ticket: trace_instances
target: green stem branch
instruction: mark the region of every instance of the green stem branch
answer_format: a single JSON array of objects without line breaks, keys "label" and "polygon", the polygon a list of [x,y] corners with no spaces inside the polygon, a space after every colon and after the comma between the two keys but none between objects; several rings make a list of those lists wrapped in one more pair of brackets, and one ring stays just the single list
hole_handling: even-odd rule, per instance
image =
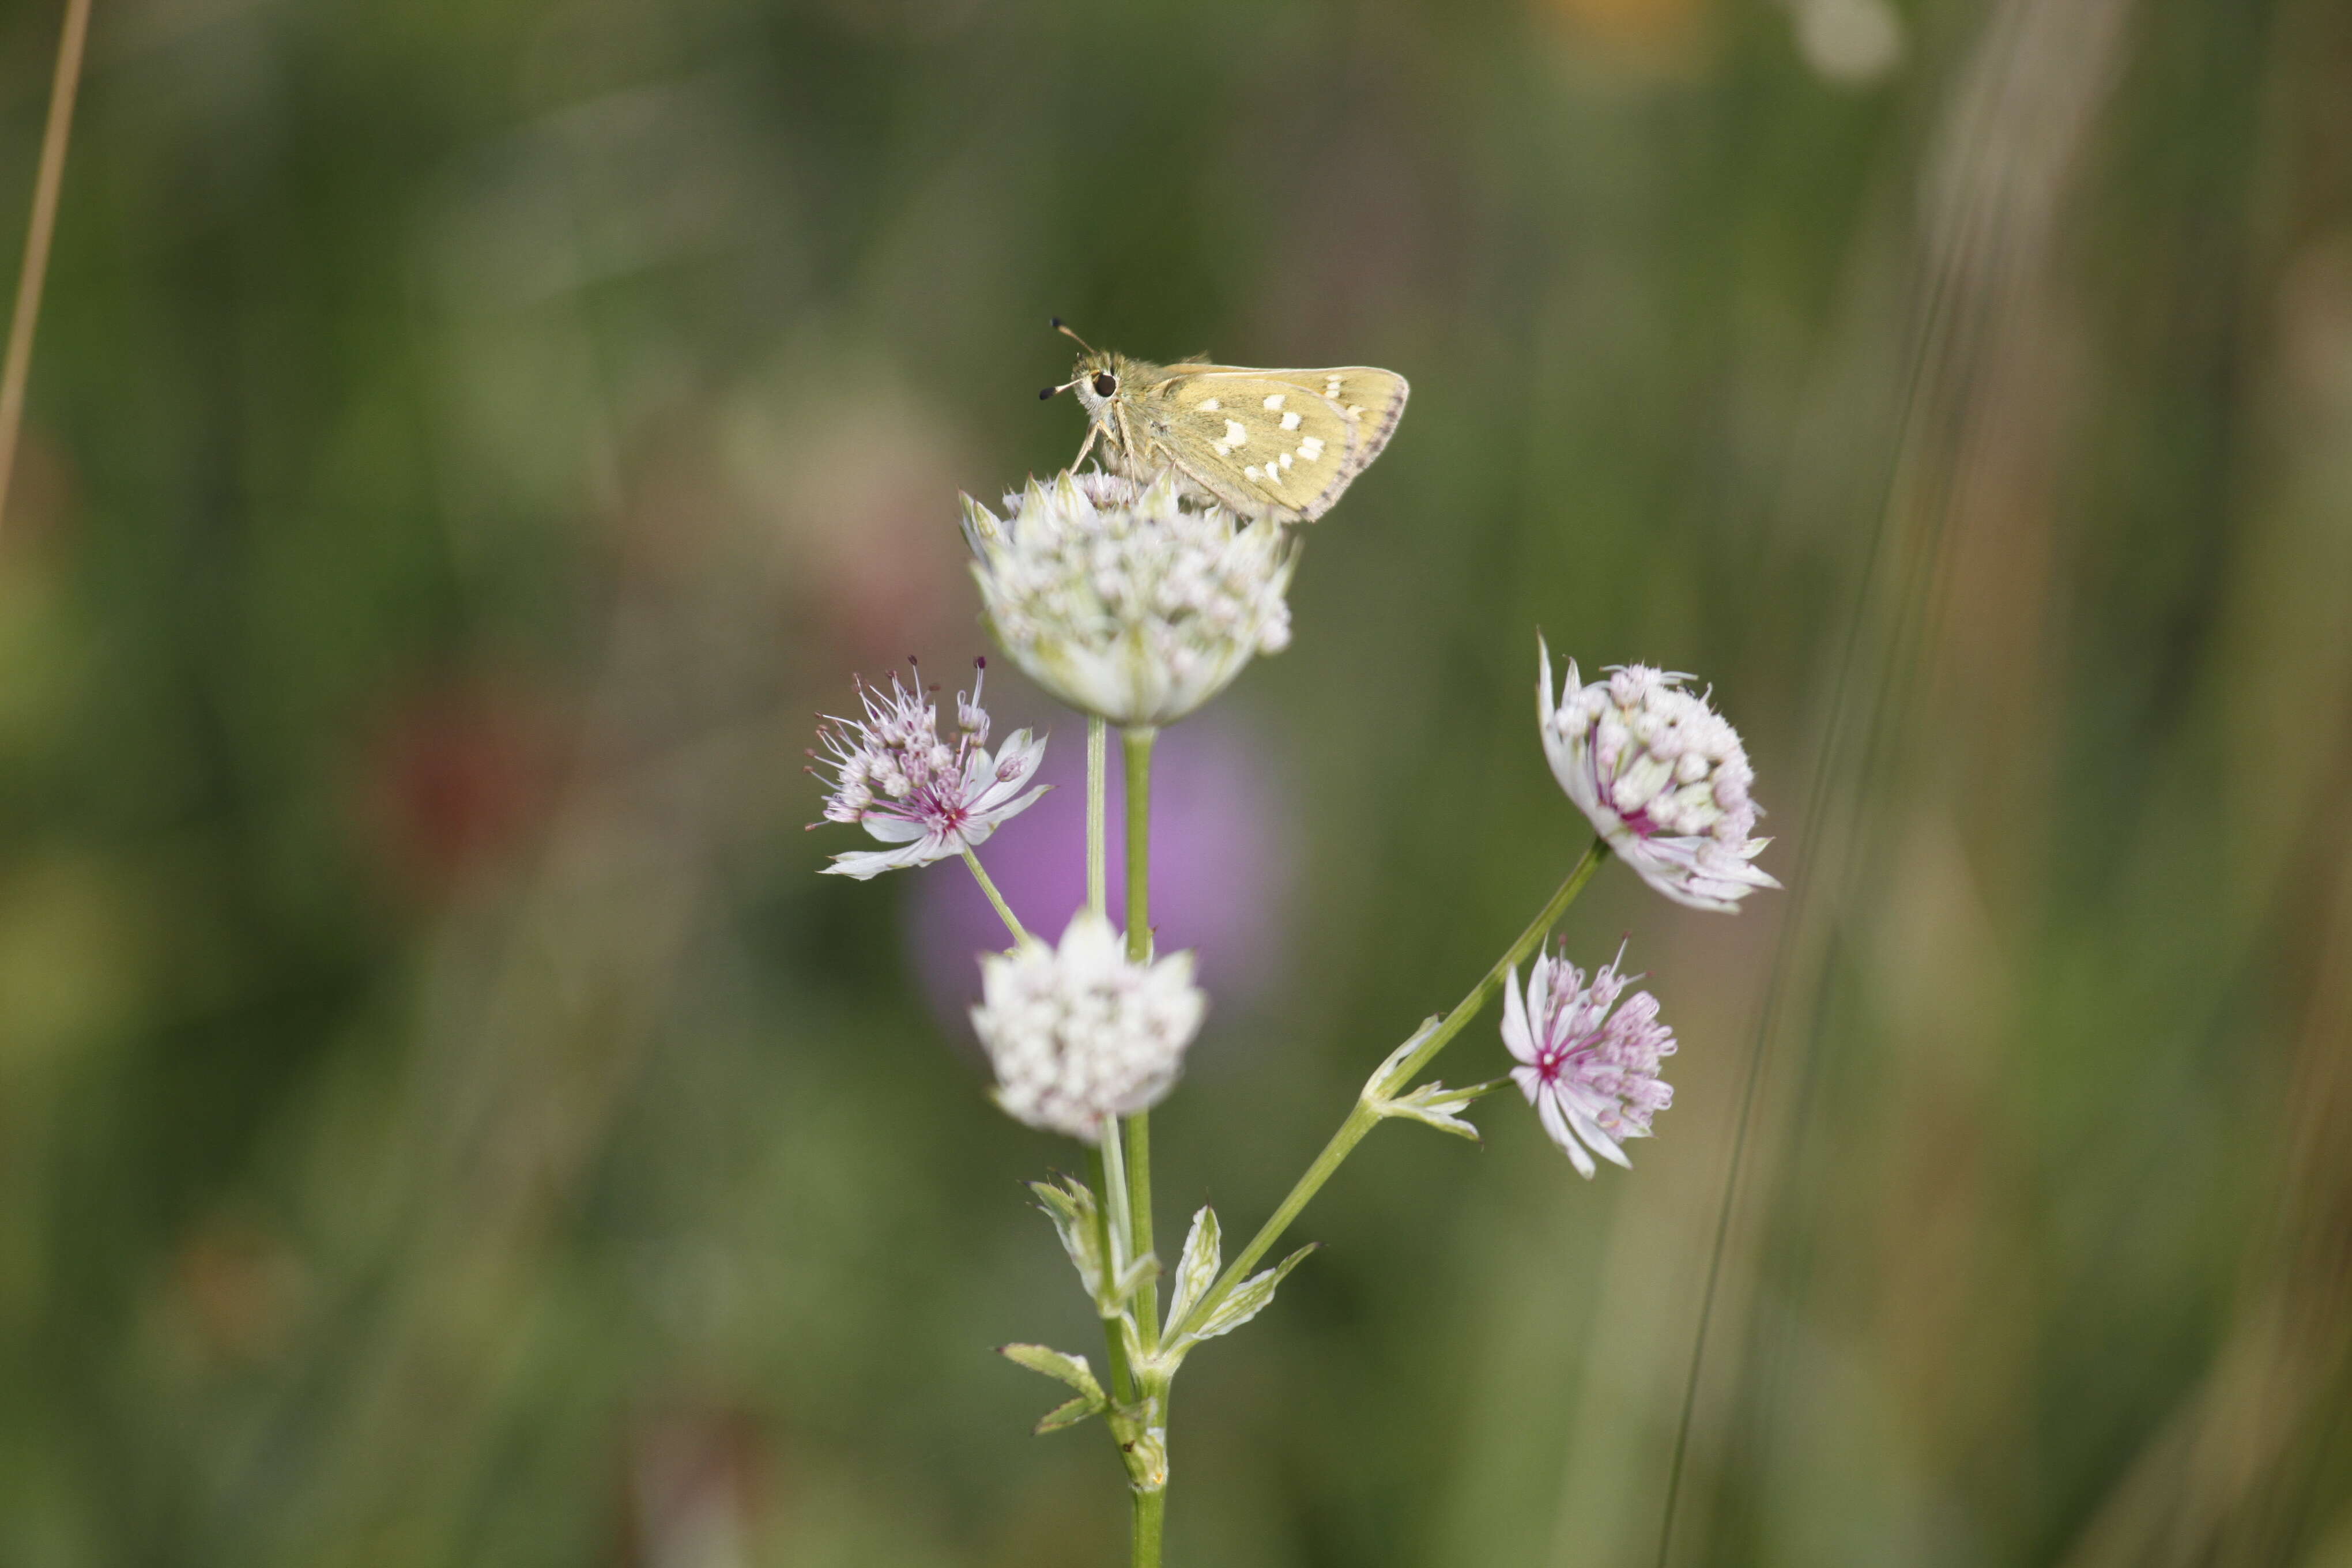
[{"label": "green stem branch", "polygon": [[[1134,1386],[1118,1320],[1106,1318],[1103,1321],[1112,1396],[1126,1404],[1134,1398]],[[1110,1206],[1107,1199],[1097,1205],[1097,1246],[1107,1271],[1115,1266]],[[1109,1166],[1104,1148],[1098,1146],[1090,1152],[1091,1172],[1097,1193],[1108,1193]]]},{"label": "green stem branch", "polygon": [[1108,919],[1107,863],[1107,807],[1108,721],[1098,717],[1090,717],[1087,722],[1087,881],[1088,907],[1097,914]]},{"label": "green stem branch", "polygon": [[[1137,963],[1149,963],[1154,951],[1149,900],[1150,780],[1155,729],[1144,727],[1122,731],[1125,801],[1126,930],[1128,958]],[[1149,1112],[1139,1111],[1125,1119],[1128,1150],[1129,1214],[1135,1257],[1148,1256],[1153,1248]],[[1165,1489],[1131,1492],[1131,1568],[1160,1568],[1165,1510]],[[1150,1279],[1136,1299],[1137,1327],[1146,1350],[1156,1352],[1160,1342],[1158,1280]],[[1159,1390],[1160,1431],[1166,1434],[1165,1380]]]},{"label": "green stem branch", "polygon": [[979,884],[1017,943],[1026,943],[1029,936],[987,873],[974,852],[968,846],[963,851],[963,858]]},{"label": "green stem branch", "polygon": [[[1378,1089],[1391,1096],[1410,1083],[1501,987],[1511,970],[1533,952],[1610,853],[1605,841],[1597,837],[1543,908],[1485,976]],[[1339,1128],[1249,1244],[1181,1321],[1169,1325],[1171,1335],[1180,1334],[1188,1323],[1203,1320],[1276,1245],[1298,1215],[1381,1117],[1360,1095]]]},{"label": "green stem branch", "polygon": [[[1126,931],[1128,955],[1132,963],[1147,963],[1152,957],[1153,941],[1149,910],[1150,773],[1156,731],[1147,727],[1122,731],[1125,794]],[[1153,1247],[1149,1111],[1139,1111],[1126,1119],[1132,1231],[1137,1257],[1150,1253]],[[1158,1288],[1155,1281],[1138,1300],[1139,1325],[1145,1346],[1156,1350],[1159,1341]]]},{"label": "green stem branch", "polygon": [[1150,774],[1156,730],[1143,728],[1122,731],[1125,795],[1126,915],[1128,957],[1137,963],[1148,962],[1152,956],[1152,937],[1149,910],[1149,869]]},{"label": "green stem branch", "polygon": [[[1091,716],[1087,724],[1086,844],[1088,907],[1098,916],[1107,916],[1107,721]],[[1093,1182],[1101,1198],[1097,1210],[1099,1249],[1107,1269],[1115,1271],[1123,1248],[1114,1245],[1114,1236],[1123,1241],[1127,1231],[1123,1163],[1115,1122],[1107,1129],[1107,1138],[1091,1153]],[[1103,1320],[1113,1397],[1124,1403],[1133,1400],[1135,1391],[1118,1319]]]}]

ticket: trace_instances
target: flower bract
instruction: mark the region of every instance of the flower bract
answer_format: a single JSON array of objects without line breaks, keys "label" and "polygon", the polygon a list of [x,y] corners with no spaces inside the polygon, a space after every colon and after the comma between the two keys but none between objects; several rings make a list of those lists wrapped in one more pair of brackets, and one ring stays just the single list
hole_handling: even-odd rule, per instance
[{"label": "flower bract", "polygon": [[1770,840],[1752,837],[1759,809],[1748,795],[1753,774],[1738,732],[1699,696],[1683,689],[1688,677],[1638,665],[1615,668],[1604,680],[1583,684],[1573,659],[1568,665],[1565,692],[1556,704],[1549,655],[1539,640],[1538,717],[1542,742],[1553,775],[1610,847],[1657,890],[1689,907],[1729,912],[1751,891],[1780,885],[1751,861]]},{"label": "flower bract", "polygon": [[1653,1116],[1671,1103],[1672,1089],[1658,1077],[1663,1058],[1676,1050],[1673,1030],[1659,1022],[1656,998],[1643,991],[1619,1004],[1625,983],[1620,970],[1621,958],[1595,972],[1588,987],[1583,973],[1559,954],[1538,954],[1522,994],[1515,966],[1507,980],[1501,1037],[1517,1063],[1511,1075],[1536,1110],[1545,1130],[1589,1180],[1596,1172],[1593,1154],[1631,1168],[1621,1143],[1628,1138],[1650,1136]]},{"label": "flower bract", "polygon": [[1296,542],[1270,519],[1246,523],[1220,507],[1195,505],[1169,474],[1144,487],[1113,474],[1065,472],[1005,498],[1004,518],[964,497],[964,527],[987,615],[1007,652],[1026,674],[1070,705],[1123,726],[1157,727],[1184,717],[1225,688],[1256,655],[1281,651],[1291,635],[1286,595],[1296,560]]},{"label": "flower bract", "polygon": [[1101,1139],[1105,1118],[1146,1110],[1171,1090],[1206,1010],[1206,995],[1192,984],[1192,956],[1186,952],[1142,963],[1127,958],[1121,938],[1100,915],[1083,908],[1072,920],[1057,949],[1031,940],[1007,953],[983,956],[983,1000],[971,1015],[999,1079],[995,1097],[1003,1109],[1023,1122],[1094,1143]]},{"label": "flower bract", "polygon": [[957,855],[985,841],[1003,821],[1024,810],[1045,791],[1030,784],[1044,756],[1045,742],[1026,730],[1015,731],[992,755],[985,747],[991,721],[982,703],[984,664],[969,695],[958,693],[958,732],[952,745],[939,733],[937,705],[922,686],[918,669],[911,688],[892,675],[889,690],[859,682],[863,719],[829,718],[818,735],[824,751],[810,753],[833,775],[823,815],[827,821],[863,826],[872,837],[898,848],[838,854],[824,871],[866,879],[887,870],[922,865]]}]

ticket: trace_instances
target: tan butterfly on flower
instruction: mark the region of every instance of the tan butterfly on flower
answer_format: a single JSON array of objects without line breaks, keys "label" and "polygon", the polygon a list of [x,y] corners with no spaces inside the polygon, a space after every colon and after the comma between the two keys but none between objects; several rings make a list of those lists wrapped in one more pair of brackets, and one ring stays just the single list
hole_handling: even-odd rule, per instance
[{"label": "tan butterfly on flower", "polygon": [[1246,519],[1271,518],[1283,522],[1310,522],[1333,507],[1352,481],[1385,447],[1403,411],[1410,387],[1402,376],[1379,368],[1265,369],[1187,362],[1165,366],[1089,347],[1056,318],[1054,326],[1081,343],[1072,381],[1041,392],[1041,398],[1073,390],[1091,418],[1075,469],[1100,440],[1105,468],[1140,483],[1173,469],[1201,500],[1216,502]]}]

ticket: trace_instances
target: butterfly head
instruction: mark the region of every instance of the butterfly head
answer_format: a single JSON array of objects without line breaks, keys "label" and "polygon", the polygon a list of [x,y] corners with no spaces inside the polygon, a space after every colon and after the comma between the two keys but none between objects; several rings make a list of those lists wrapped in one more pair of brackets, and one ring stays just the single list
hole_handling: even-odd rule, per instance
[{"label": "butterfly head", "polygon": [[1074,391],[1092,419],[1136,377],[1141,363],[1112,352],[1095,350],[1056,317],[1052,323],[1055,329],[1078,342],[1082,351],[1075,365],[1071,381],[1045,389],[1040,395],[1047,399],[1064,391]]},{"label": "butterfly head", "polygon": [[1090,416],[1096,416],[1126,387],[1132,378],[1133,362],[1113,352],[1090,350],[1081,354],[1074,367],[1072,380],[1067,384]]}]

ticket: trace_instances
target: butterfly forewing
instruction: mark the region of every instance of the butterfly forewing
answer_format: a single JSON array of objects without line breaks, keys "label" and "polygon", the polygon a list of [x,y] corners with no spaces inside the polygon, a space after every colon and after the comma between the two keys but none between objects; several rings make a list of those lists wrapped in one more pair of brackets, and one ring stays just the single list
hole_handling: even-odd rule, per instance
[{"label": "butterfly forewing", "polygon": [[1383,448],[1402,410],[1409,388],[1402,376],[1377,368],[1279,369],[1182,365],[1143,391],[1137,402],[1152,434],[1186,474],[1226,505],[1246,515],[1274,514],[1286,521],[1312,521],[1334,505],[1349,483]]}]

